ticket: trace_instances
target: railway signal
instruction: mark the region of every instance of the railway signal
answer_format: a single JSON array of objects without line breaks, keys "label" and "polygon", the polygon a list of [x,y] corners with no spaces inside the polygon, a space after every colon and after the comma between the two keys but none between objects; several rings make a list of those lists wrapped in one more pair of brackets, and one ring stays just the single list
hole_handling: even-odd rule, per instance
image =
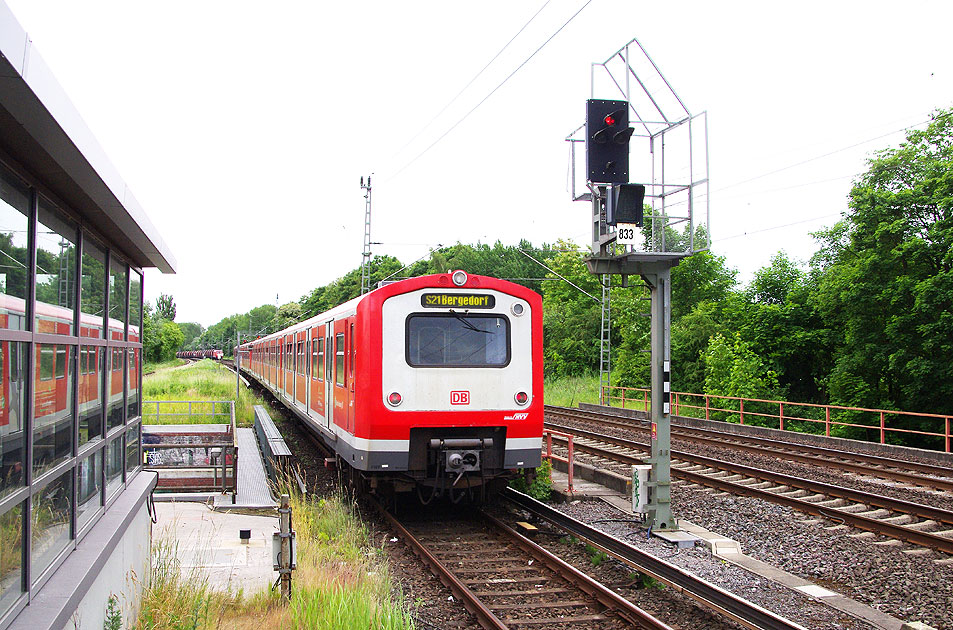
[{"label": "railway signal", "polygon": [[593,183],[618,183],[628,183],[629,141],[634,131],[629,125],[628,101],[591,99],[587,101],[586,134],[587,180]]},{"label": "railway signal", "polygon": [[646,189],[644,185],[638,184],[616,184],[608,186],[606,204],[606,221],[607,225],[630,224],[641,227],[643,223],[643,206]]}]

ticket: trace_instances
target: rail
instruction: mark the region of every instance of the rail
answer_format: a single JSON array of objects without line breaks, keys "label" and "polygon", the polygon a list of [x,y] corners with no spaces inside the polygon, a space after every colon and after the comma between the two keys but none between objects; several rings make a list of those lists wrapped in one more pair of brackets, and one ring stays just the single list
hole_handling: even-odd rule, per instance
[{"label": "rail", "polygon": [[[571,495],[574,491],[573,486],[574,470],[574,452],[573,435],[562,432],[544,428],[543,434],[546,441],[546,452],[544,456],[549,459],[563,462],[567,464],[568,476],[568,485],[567,490]],[[552,439],[554,435],[566,439],[568,444],[566,457],[561,456],[554,453],[552,447]]]},{"label": "rail", "polygon": [[[230,401],[215,401],[213,409],[222,409],[228,405],[228,412],[215,410],[213,417],[228,415],[228,423],[199,423],[194,421],[210,416],[208,412],[198,412],[207,401],[143,401],[143,407],[151,404],[156,406],[155,418],[188,416],[195,423],[189,424],[176,420],[169,424],[143,424],[143,454],[146,466],[159,474],[157,489],[161,491],[175,491],[196,492],[214,490],[232,493],[232,503],[236,501],[238,477],[238,448],[234,404]],[[161,413],[162,404],[185,405],[189,413],[175,412]]]},{"label": "rail", "polygon": [[[821,425],[826,436],[842,437],[895,444],[898,438],[909,435],[927,437],[925,448],[953,453],[953,416],[948,415],[809,403],[682,392],[671,392],[672,413],[676,416],[733,422],[734,417],[742,425],[755,419],[755,424],[787,431],[809,428],[811,433],[819,434]],[[603,386],[599,394],[602,404],[650,411],[650,389],[617,386]],[[929,423],[939,427],[935,430],[921,430],[892,426],[889,421],[899,419]],[[877,434],[878,440],[869,439],[871,433]],[[895,440],[888,442],[888,435]],[[854,434],[847,435],[852,428]]]},{"label": "rail", "polygon": [[792,622],[685,571],[663,560],[646,553],[628,543],[594,528],[514,490],[508,487],[503,493],[504,497],[522,508],[578,537],[588,541],[608,554],[670,586],[706,607],[716,610],[750,628],[781,630],[795,630],[803,627]]}]

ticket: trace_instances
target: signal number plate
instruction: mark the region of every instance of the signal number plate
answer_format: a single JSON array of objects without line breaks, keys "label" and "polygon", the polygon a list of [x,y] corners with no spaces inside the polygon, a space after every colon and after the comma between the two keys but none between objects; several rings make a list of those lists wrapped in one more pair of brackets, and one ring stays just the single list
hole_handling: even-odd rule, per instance
[{"label": "signal number plate", "polygon": [[619,223],[617,226],[617,243],[625,245],[637,245],[636,241],[640,233],[637,225],[633,224],[625,224]]}]

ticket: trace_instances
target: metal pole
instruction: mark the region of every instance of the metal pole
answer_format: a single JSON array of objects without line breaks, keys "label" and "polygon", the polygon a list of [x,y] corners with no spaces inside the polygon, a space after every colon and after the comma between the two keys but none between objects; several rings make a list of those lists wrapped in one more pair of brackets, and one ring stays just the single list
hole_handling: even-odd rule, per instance
[{"label": "metal pole", "polygon": [[281,545],[280,572],[281,596],[290,600],[291,594],[291,572],[292,568],[291,559],[291,531],[292,533],[290,498],[289,494],[281,494],[279,513],[280,523]]},{"label": "metal pole", "polygon": [[670,460],[671,456],[670,411],[671,396],[670,383],[670,367],[671,267],[667,265],[660,265],[656,272],[642,275],[651,287],[651,413],[651,456],[645,461],[653,466],[649,486],[651,493],[648,509],[649,523],[654,531],[676,530],[671,509],[671,483]]}]

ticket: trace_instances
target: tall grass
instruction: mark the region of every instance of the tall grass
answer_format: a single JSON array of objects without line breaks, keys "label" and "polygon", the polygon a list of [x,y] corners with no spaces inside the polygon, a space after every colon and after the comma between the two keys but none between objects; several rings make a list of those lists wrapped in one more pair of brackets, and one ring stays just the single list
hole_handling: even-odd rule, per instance
[{"label": "tall grass", "polygon": [[584,375],[547,379],[544,383],[544,399],[546,404],[559,406],[574,407],[581,402],[599,404],[599,375]]},{"label": "tall grass", "polygon": [[403,600],[392,595],[392,585],[383,551],[372,546],[367,530],[351,503],[341,496],[320,499],[285,489],[280,490],[291,494],[292,517],[297,541],[297,568],[292,575],[292,596],[288,603],[266,586],[250,596],[216,591],[200,574],[183,572],[176,557],[175,546],[162,536],[153,544],[153,566],[150,585],[145,592],[136,626],[137,630],[195,630],[284,628],[311,629],[412,630],[415,626]]},{"label": "tall grass", "polygon": [[[191,365],[174,370],[165,370],[144,377],[143,382],[144,423],[155,424],[154,407],[145,403],[152,401],[213,401],[236,400],[236,375],[219,364],[210,360],[203,360]],[[265,403],[242,385],[236,407],[236,422],[238,426],[249,427],[253,425],[253,406]],[[208,423],[223,423],[231,421],[228,417],[222,416],[213,418],[210,414],[198,414],[192,416],[191,420],[186,416],[165,417],[160,419],[161,424]],[[163,411],[182,413],[187,412],[187,406],[163,406]],[[272,410],[272,418],[278,417]]]}]

